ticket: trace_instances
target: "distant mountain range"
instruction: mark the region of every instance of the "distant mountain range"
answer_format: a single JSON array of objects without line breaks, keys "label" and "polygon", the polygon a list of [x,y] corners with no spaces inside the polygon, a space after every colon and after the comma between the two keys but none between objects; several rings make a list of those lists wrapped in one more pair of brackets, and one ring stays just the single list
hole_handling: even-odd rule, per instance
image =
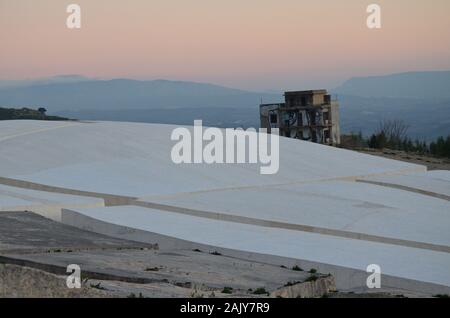
[{"label": "distant mountain range", "polygon": [[[15,81],[0,81],[0,107],[45,107],[50,114],[82,119],[151,122],[179,124],[192,124],[194,119],[203,119],[206,125],[224,127],[259,127],[259,113],[258,106],[262,99],[263,103],[281,102],[283,98],[282,93],[262,92],[252,92],[210,84],[178,81],[158,80],[143,81],[127,79],[114,79],[110,80],[92,79],[77,75],[68,75],[35,80]],[[341,107],[341,125],[343,133],[360,131],[366,135],[372,133],[382,119],[403,119],[409,126],[410,137],[430,140],[440,135],[450,134],[450,71],[445,72],[414,72],[371,77],[352,78],[330,92],[338,95]]]},{"label": "distant mountain range", "polygon": [[4,84],[0,91],[0,105],[7,106],[42,106],[53,112],[88,110],[92,111],[109,110],[144,109],[165,109],[199,107],[211,108],[220,107],[254,107],[260,103],[261,99],[265,102],[274,102],[279,100],[280,96],[268,93],[256,93],[209,84],[162,80],[142,81],[127,79],[99,80],[90,80],[80,77],[78,81],[72,77],[70,81],[57,81],[62,78],[58,76],[58,79],[23,83]]},{"label": "distant mountain range", "polygon": [[38,85],[56,84],[67,83],[75,83],[92,80],[86,77],[78,75],[62,75],[58,76],[37,79],[15,80],[0,80],[0,89],[7,89],[23,87],[28,87]]},{"label": "distant mountain range", "polygon": [[352,78],[332,91],[336,93],[344,95],[350,95],[364,97],[385,97],[400,98],[423,99],[450,99],[450,71],[436,71],[432,72],[415,72],[401,73],[383,76],[359,77]]},{"label": "distant mountain range", "polygon": [[339,100],[340,106],[341,131],[357,133],[361,131],[364,135],[368,135],[375,131],[379,126],[380,122],[384,120],[394,119],[403,120],[409,127],[407,132],[410,137],[422,140],[430,141],[440,136],[446,136],[450,134],[450,100],[433,100],[427,99],[393,98],[379,97],[373,98],[344,95],[340,95]]}]

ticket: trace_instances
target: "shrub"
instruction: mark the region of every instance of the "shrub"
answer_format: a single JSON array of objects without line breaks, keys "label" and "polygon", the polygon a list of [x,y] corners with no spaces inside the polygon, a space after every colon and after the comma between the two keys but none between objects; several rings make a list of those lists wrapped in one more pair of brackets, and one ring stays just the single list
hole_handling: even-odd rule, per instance
[{"label": "shrub", "polygon": [[264,294],[269,295],[269,294],[265,289],[264,287],[260,287],[262,288],[257,288],[253,293],[253,294],[258,295],[262,295]]},{"label": "shrub", "polygon": [[447,294],[437,294],[432,296],[435,298],[450,298],[450,296]]},{"label": "shrub", "polygon": [[292,267],[292,270],[297,271],[302,271],[304,270],[297,265],[296,265]]},{"label": "shrub", "polygon": [[101,285],[100,281],[98,284],[91,284],[90,287],[93,288],[101,290],[105,290],[106,289],[102,286]]},{"label": "shrub", "polygon": [[233,290],[233,288],[231,287],[224,287],[222,291],[222,293],[227,294],[232,294]]}]

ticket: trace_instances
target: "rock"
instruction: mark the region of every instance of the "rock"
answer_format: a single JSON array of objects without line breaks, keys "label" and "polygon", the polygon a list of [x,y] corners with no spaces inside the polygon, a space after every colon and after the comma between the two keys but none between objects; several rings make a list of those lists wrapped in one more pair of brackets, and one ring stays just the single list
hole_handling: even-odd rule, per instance
[{"label": "rock", "polygon": [[331,292],[336,291],[335,281],[333,276],[329,276],[325,277],[321,277],[314,281],[310,281],[301,283],[294,284],[290,286],[286,286],[276,290],[271,293],[269,297],[295,298],[307,298],[320,297]]},{"label": "rock", "polygon": [[8,264],[0,264],[0,298],[48,298],[59,297],[63,298],[108,297],[112,297],[105,291],[97,290],[84,286],[79,289],[69,289],[66,285],[66,277],[59,276],[36,269]]}]

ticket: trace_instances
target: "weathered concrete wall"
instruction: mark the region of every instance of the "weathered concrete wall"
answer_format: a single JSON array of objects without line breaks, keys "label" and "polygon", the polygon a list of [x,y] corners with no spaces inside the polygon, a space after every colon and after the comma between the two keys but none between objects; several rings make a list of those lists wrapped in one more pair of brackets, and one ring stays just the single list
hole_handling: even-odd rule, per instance
[{"label": "weathered concrete wall", "polygon": [[61,222],[61,212],[63,208],[87,208],[104,207],[105,205],[103,201],[99,200],[96,202],[80,204],[68,204],[36,205],[16,206],[12,206],[0,207],[0,212],[19,212],[28,211],[33,212],[46,218],[50,219],[54,221]]},{"label": "weathered concrete wall", "polygon": [[331,101],[332,107],[330,108],[332,125],[332,135],[331,137],[333,141],[333,144],[335,144],[339,145],[341,141],[340,140],[340,126],[339,107],[339,103],[335,101]]},{"label": "weathered concrete wall", "polygon": [[0,264],[0,298],[51,298],[55,297],[62,298],[109,297],[107,293],[99,290],[90,288],[85,286],[80,289],[69,289],[66,285],[66,278],[61,276],[54,275],[43,271],[31,268],[7,264]]},{"label": "weathered concrete wall", "polygon": [[107,198],[103,198],[100,194],[95,194],[87,195],[86,193],[68,189],[60,189],[44,185],[36,184],[31,182],[6,178],[0,177],[0,212],[10,212],[31,211],[50,219],[57,221],[61,221],[61,208],[85,208],[104,207]]},{"label": "weathered concrete wall", "polygon": [[127,196],[123,196],[107,194],[97,192],[85,191],[54,186],[47,185],[33,182],[15,179],[3,177],[0,177],[0,184],[21,188],[47,192],[89,197],[94,198],[98,198],[103,199],[105,205],[109,206],[131,204],[129,203],[133,201],[137,198]]},{"label": "weathered concrete wall", "polygon": [[275,291],[270,294],[271,297],[294,298],[309,298],[320,297],[329,293],[336,291],[336,287],[334,279],[331,275],[327,277],[319,278],[317,280],[308,282],[298,283],[291,286],[287,286],[279,289]]}]

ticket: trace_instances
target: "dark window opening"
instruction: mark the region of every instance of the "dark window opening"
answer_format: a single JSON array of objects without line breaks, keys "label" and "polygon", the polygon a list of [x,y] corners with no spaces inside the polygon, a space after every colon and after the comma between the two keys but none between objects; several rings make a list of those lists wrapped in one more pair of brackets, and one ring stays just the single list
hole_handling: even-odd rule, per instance
[{"label": "dark window opening", "polygon": [[301,97],[301,106],[306,106],[307,105],[307,101],[306,97]]},{"label": "dark window opening", "polygon": [[270,114],[270,123],[272,124],[276,124],[278,122],[277,117],[277,115],[275,114]]}]

